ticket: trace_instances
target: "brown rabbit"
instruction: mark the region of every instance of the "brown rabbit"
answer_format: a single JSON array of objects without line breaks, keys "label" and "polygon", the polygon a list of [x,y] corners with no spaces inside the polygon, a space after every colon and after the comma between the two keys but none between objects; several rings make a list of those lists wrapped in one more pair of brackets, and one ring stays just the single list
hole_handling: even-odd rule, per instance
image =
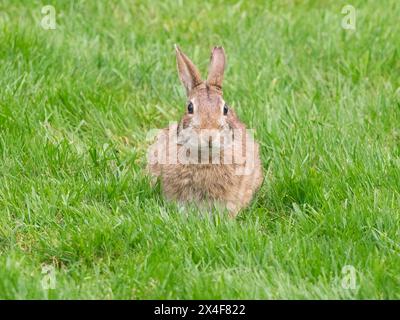
[{"label": "brown rabbit", "polygon": [[186,89],[188,97],[186,111],[179,124],[172,124],[158,133],[155,143],[149,147],[148,162],[148,169],[151,175],[160,178],[163,192],[167,198],[183,203],[193,203],[199,206],[210,208],[214,206],[228,209],[230,216],[235,217],[240,209],[248,205],[254,194],[261,185],[263,178],[262,168],[259,155],[259,146],[252,138],[249,132],[239,120],[232,108],[228,107],[222,96],[222,86],[225,64],[225,55],[223,47],[214,47],[211,56],[207,81],[202,80],[199,71],[189,58],[176,46],[176,59],[180,79]]}]

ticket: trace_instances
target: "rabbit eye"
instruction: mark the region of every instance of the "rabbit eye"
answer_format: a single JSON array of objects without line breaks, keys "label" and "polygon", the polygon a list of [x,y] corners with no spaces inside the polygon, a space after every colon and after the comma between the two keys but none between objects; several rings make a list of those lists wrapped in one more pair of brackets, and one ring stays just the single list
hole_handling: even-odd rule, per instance
[{"label": "rabbit eye", "polygon": [[193,107],[193,103],[191,102],[190,101],[187,107],[188,111],[189,114],[193,114],[194,108]]},{"label": "rabbit eye", "polygon": [[228,111],[228,107],[225,103],[223,110],[224,115],[227,115]]}]

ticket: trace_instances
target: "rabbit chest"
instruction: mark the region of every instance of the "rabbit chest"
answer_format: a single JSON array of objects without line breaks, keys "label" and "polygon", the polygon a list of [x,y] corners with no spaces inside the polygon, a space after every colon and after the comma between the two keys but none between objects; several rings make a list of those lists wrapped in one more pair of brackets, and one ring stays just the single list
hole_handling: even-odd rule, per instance
[{"label": "rabbit chest", "polygon": [[182,165],[174,166],[175,168],[170,167],[169,170],[164,171],[162,181],[164,191],[167,197],[182,201],[223,199],[232,183],[235,178],[233,165],[205,164],[195,164],[191,165]]}]

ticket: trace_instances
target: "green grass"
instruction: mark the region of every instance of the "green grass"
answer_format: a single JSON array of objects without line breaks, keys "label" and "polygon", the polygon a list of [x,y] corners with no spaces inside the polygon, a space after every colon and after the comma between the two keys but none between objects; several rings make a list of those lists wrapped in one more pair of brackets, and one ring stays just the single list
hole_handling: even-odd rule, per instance
[{"label": "green grass", "polygon": [[[400,299],[400,130],[400,2],[396,0],[371,1],[350,1],[357,11],[356,31],[341,29],[343,1],[215,1],[211,5],[195,1],[73,1],[51,1],[3,0],[0,4],[0,299],[36,299],[111,298],[120,299],[199,298],[370,299]],[[148,130],[165,126],[184,112],[185,95],[176,73],[173,43],[178,43],[205,74],[212,45],[224,45],[228,58],[224,96],[248,126],[254,129],[262,147],[262,161],[267,178],[252,204],[234,221],[220,215],[208,219],[189,209],[187,214],[162,198],[160,188],[152,188],[144,173]],[[50,3],[57,9],[57,30],[43,30],[40,26],[42,5]],[[357,270],[356,290],[342,288],[342,267],[352,265]],[[45,290],[41,287],[43,265],[55,267],[56,289]]]}]

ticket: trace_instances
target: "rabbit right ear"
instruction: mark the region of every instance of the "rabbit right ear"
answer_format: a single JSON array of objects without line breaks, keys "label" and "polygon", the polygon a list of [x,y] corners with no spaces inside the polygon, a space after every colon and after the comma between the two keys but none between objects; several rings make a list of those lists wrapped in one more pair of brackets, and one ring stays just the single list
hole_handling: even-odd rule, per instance
[{"label": "rabbit right ear", "polygon": [[214,47],[211,54],[207,83],[209,85],[215,86],[221,89],[223,80],[225,65],[226,58],[225,57],[225,53],[223,47],[219,46],[221,47]]},{"label": "rabbit right ear", "polygon": [[201,76],[198,70],[191,60],[183,53],[177,45],[175,45],[176,54],[176,58],[179,76],[182,83],[185,86],[187,94],[188,95],[193,88],[202,83]]}]

